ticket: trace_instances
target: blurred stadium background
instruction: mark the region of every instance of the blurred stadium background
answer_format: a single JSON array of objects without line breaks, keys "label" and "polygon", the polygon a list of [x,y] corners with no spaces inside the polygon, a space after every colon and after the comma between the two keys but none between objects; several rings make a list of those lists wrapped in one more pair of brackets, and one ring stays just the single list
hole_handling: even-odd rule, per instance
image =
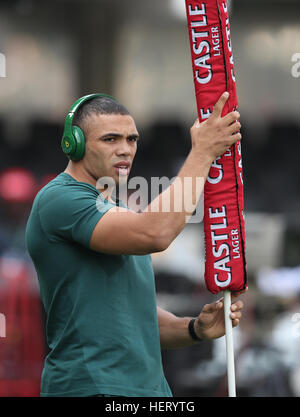
[{"label": "blurred stadium background", "polygon": [[[0,52],[6,59],[6,77],[0,78],[0,317],[2,324],[0,335],[0,396],[38,396],[42,363],[47,350],[44,334],[45,317],[40,303],[36,275],[24,247],[24,230],[33,198],[38,190],[65,167],[67,161],[60,149],[64,117],[75,98],[93,92],[106,92],[116,97],[128,107],[135,119],[142,137],[132,174],[146,177],[174,177],[190,148],[189,129],[196,117],[196,109],[190,56],[183,0],[153,0],[149,2],[134,0],[2,0],[0,4]],[[246,304],[243,321],[234,332],[235,342],[237,392],[238,396],[300,396],[300,175],[299,166],[300,144],[300,73],[292,73],[292,56],[300,51],[300,4],[298,0],[235,0],[230,2],[231,27],[243,136],[242,144],[244,171],[249,291],[243,298]],[[203,304],[216,298],[207,291],[203,280],[204,264],[203,232],[201,224],[190,224],[165,253],[153,256],[159,304],[178,315],[196,315]],[[223,338],[181,350],[163,352],[165,372],[175,396],[226,396],[225,342]]]}]

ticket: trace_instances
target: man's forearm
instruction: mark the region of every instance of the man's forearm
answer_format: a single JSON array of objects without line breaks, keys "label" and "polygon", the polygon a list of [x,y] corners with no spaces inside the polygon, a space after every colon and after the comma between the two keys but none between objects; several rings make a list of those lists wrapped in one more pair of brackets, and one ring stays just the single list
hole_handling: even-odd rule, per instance
[{"label": "man's forearm", "polygon": [[[238,120],[240,116],[238,112],[231,112],[222,118],[222,112],[229,95],[226,91],[220,98],[214,107],[212,114],[206,121],[201,123],[197,120],[191,129],[191,136],[192,146],[191,151],[182,168],[170,187],[169,187],[150,203],[144,212],[143,217],[146,227],[150,227],[154,236],[158,236],[155,243],[160,251],[166,249],[182,230],[195,210],[201,194],[212,163],[219,156],[223,155],[230,146],[241,139],[241,135],[239,131],[241,126]],[[169,199],[172,205],[169,210],[164,208],[164,202]],[[189,185],[184,183],[188,179],[192,181],[188,181]]]},{"label": "man's forearm", "polygon": [[184,164],[172,184],[151,202],[147,207],[146,214],[152,228],[158,228],[166,247],[172,242],[183,229],[194,212],[204,188],[204,186],[212,161],[204,156],[200,157],[192,149]]},{"label": "man's forearm", "polygon": [[177,317],[173,314],[164,310],[157,306],[158,321],[159,325],[160,341],[162,349],[173,349],[187,347],[197,343],[197,342],[193,340],[189,332],[188,327],[190,321],[193,317],[185,317],[181,318]]}]

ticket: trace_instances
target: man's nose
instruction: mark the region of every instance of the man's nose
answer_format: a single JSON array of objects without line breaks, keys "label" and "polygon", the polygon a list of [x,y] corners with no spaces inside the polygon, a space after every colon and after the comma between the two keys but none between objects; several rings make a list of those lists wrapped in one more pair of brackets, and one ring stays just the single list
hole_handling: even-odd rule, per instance
[{"label": "man's nose", "polygon": [[132,150],[130,146],[127,142],[122,142],[118,148],[116,152],[118,156],[124,155],[127,156],[131,154],[132,152]]}]

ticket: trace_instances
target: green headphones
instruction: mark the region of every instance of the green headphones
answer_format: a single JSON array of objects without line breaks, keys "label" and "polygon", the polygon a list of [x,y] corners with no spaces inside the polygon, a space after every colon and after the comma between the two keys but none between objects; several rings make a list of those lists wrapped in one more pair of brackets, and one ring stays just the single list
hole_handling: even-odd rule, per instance
[{"label": "green headphones", "polygon": [[107,97],[112,99],[116,101],[114,98],[106,94],[92,94],[81,97],[72,105],[65,119],[65,123],[63,137],[61,143],[62,148],[63,152],[67,155],[69,159],[76,162],[81,160],[84,156],[85,152],[85,137],[83,132],[81,128],[77,126],[73,126],[73,120],[76,113],[79,108],[86,102],[94,98],[99,97]]}]

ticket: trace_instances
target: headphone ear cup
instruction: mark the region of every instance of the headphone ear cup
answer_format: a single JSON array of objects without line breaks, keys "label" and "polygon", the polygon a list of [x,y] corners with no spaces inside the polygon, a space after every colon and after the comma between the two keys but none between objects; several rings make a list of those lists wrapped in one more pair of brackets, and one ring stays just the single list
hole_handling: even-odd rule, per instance
[{"label": "headphone ear cup", "polygon": [[68,134],[64,134],[64,135],[61,142],[61,146],[64,153],[66,155],[71,159],[72,155],[75,153],[76,149],[76,143],[75,139],[72,135]]},{"label": "headphone ear cup", "polygon": [[72,129],[73,137],[76,144],[76,147],[74,151],[70,156],[71,160],[76,162],[80,160],[84,157],[85,151],[85,137],[83,131],[77,126],[73,126]]}]

